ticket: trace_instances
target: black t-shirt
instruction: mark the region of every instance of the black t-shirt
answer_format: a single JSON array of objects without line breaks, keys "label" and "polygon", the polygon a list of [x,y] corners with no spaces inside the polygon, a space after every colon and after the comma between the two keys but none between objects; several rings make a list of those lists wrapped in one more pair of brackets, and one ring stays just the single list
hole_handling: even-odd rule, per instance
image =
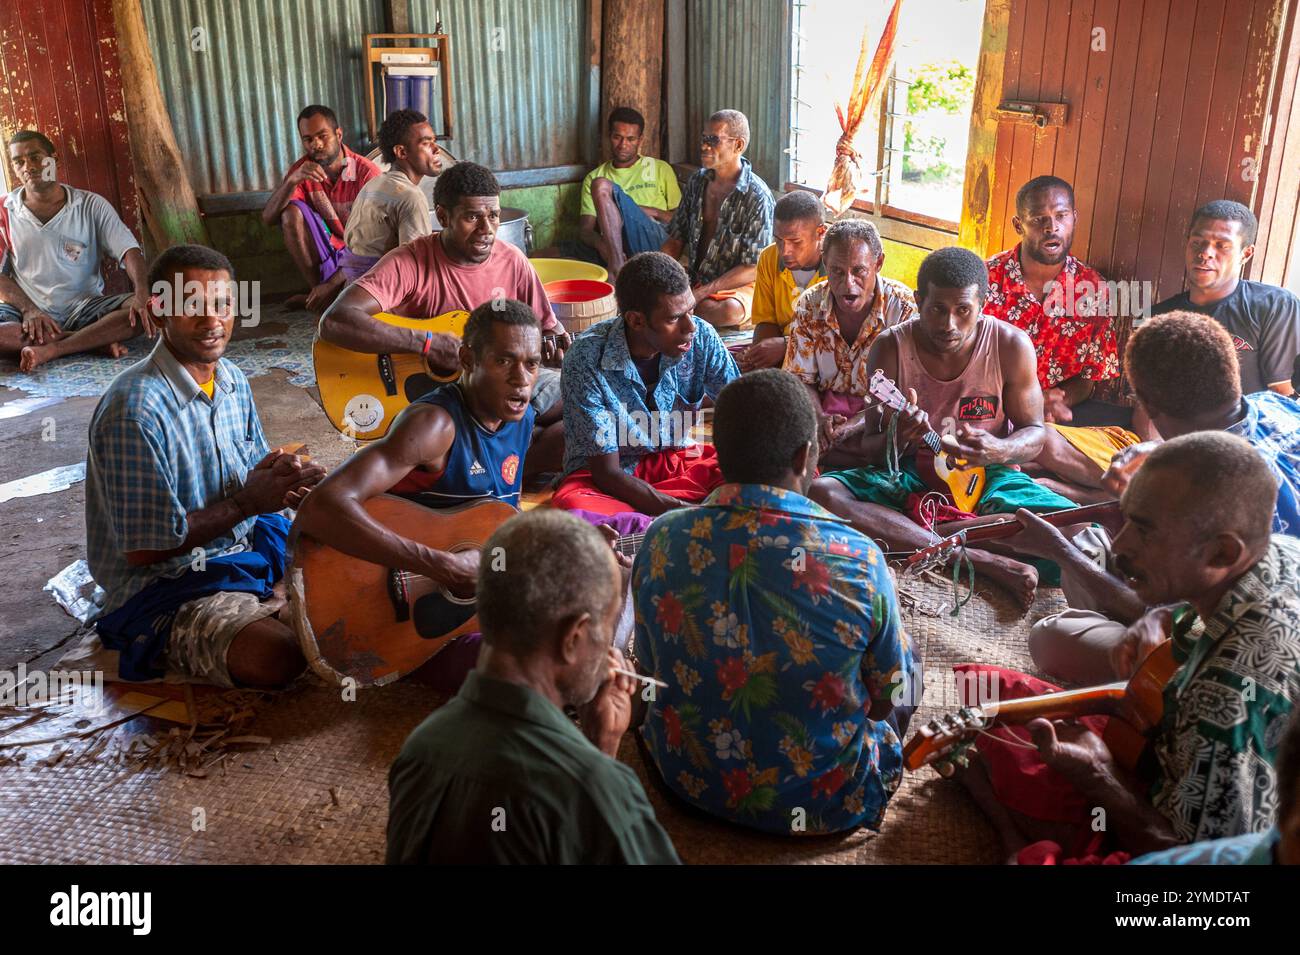
[{"label": "black t-shirt", "polygon": [[1242,392],[1247,394],[1263,391],[1271,384],[1290,380],[1300,351],[1300,298],[1288,290],[1256,281],[1242,280],[1228,297],[1210,305],[1192,305],[1187,291],[1163,301],[1153,307],[1154,316],[1181,309],[1215,318],[1232,336],[1238,352]]}]

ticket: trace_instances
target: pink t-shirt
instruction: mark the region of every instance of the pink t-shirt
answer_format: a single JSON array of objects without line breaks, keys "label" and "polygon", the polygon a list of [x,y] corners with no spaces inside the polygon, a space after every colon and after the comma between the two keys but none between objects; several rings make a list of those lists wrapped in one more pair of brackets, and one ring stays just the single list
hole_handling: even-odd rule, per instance
[{"label": "pink t-shirt", "polygon": [[433,317],[457,309],[468,311],[499,296],[516,299],[530,306],[537,315],[544,330],[553,327],[556,321],[540,279],[523,252],[498,237],[487,260],[478,264],[454,264],[445,254],[438,233],[415,239],[385,254],[376,265],[355,283],[373,297],[385,312],[413,318]]}]

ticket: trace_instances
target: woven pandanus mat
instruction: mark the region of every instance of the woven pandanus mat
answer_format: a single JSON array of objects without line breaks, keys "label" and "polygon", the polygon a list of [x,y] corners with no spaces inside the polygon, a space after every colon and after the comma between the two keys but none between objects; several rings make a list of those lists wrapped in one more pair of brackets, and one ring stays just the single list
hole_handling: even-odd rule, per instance
[{"label": "woven pandanus mat", "polygon": [[[64,761],[49,767],[30,760],[0,767],[0,863],[377,863],[383,860],[387,806],[386,771],[409,732],[443,700],[427,687],[404,683],[359,693],[356,702],[344,702],[338,690],[307,683],[262,705],[246,733],[270,738],[270,743],[230,755],[200,779],[171,770],[129,770],[110,760]],[[639,773],[656,811],[685,862],[701,864],[992,863],[1000,861],[995,835],[963,790],[927,769],[906,778],[891,802],[882,831],[806,839],[772,837],[693,815],[666,801],[649,779],[629,738],[619,755]],[[951,665],[961,662],[993,663],[1029,670],[1025,639],[1030,622],[1063,606],[1058,590],[1043,592],[1027,618],[1019,618],[1002,592],[988,585],[953,618],[946,615],[951,589],[929,581],[904,582],[904,622],[926,663],[926,701],[915,719],[924,719],[955,705]]]}]

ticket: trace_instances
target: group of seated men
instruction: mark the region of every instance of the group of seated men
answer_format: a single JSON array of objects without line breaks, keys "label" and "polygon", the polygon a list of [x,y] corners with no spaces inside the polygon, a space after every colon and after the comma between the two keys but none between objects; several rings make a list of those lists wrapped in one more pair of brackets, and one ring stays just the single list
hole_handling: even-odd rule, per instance
[{"label": "group of seated men", "polygon": [[[911,288],[883,276],[884,244],[871,222],[849,218],[827,226],[815,197],[796,191],[776,202],[743,158],[749,125],[735,110],[714,114],[701,136],[701,168],[678,195],[671,171],[639,154],[640,114],[622,109],[610,117],[612,161],[594,171],[580,233],[613,271],[619,314],[573,339],[560,327],[524,254],[496,237],[500,187],[488,169],[466,161],[441,171],[424,117],[395,113],[380,132],[388,174],[347,149],[332,111],[310,106],[298,119],[306,153],[271,196],[266,218],[280,222],[326,339],[359,352],[421,354],[432,372],[460,374],[409,406],[387,433],[332,471],[268,444],[246,378],[223,354],[233,331],[230,261],[199,245],[170,248],[146,270],[138,245],[105,201],[48,177],[54,146],[40,133],[17,133],[8,148],[21,184],[4,202],[0,345],[30,368],[62,353],[112,345],[143,330],[160,338],[148,357],[117,376],[90,423],[86,507],[89,567],[106,594],[96,626],[130,680],[180,673],[224,686],[282,687],[306,667],[283,604],[289,509],[302,532],[351,555],[477,593],[480,630],[434,655],[426,675],[457,697],[414,731],[391,771],[390,860],[677,861],[633,772],[613,759],[628,728],[667,799],[739,825],[789,835],[881,827],[902,775],[902,743],[922,688],[922,659],[906,634],[883,550],[915,551],[974,518],[1013,513],[1023,530],[1003,543],[971,544],[964,557],[1028,608],[1042,574],[1061,581],[1072,608],[1035,624],[1028,648],[1040,670],[1073,685],[1129,679],[1152,646],[1171,638],[1179,670],[1167,688],[1149,779],[1117,766],[1092,724],[1035,722],[1036,752],[986,739],[961,777],[1019,859],[1142,855],[1218,838],[1210,853],[1292,863],[1300,859],[1296,704],[1300,690],[1300,412],[1290,378],[1300,344],[1300,302],[1286,291],[1239,278],[1253,251],[1255,220],[1245,206],[1220,200],[1196,210],[1187,232],[1187,292],[1160,304],[1119,354],[1100,276],[1069,254],[1076,212],[1069,184],[1043,176],[1019,190],[1013,226],[1023,241],[987,262],[959,247],[930,253]],[[363,505],[377,494],[397,493],[433,508],[487,498],[518,505],[525,473],[560,471],[551,506],[512,518],[486,545],[508,555],[501,564],[429,548],[374,520]],[[921,462],[932,431],[950,462],[984,470],[984,491],[972,512],[941,499]],[[374,315],[432,316],[470,310],[462,338],[390,326]],[[1035,515],[1119,496],[1114,519],[1057,527]],[[126,268],[136,292],[106,299],[97,264],[108,253]],[[1132,410],[1093,398],[1122,364],[1134,398]],[[715,328],[749,323],[756,331],[737,361]],[[1053,688],[1021,673],[998,671],[1003,696]],[[888,409],[868,389],[880,371],[907,399]],[[646,535],[631,567],[608,546],[616,536]],[[634,637],[615,645],[623,600],[633,601]],[[434,173],[434,233],[418,184]],[[1086,818],[1099,805],[1112,821],[1100,838]],[[712,444],[694,440],[711,406]],[[62,215],[59,242],[41,227]]]}]

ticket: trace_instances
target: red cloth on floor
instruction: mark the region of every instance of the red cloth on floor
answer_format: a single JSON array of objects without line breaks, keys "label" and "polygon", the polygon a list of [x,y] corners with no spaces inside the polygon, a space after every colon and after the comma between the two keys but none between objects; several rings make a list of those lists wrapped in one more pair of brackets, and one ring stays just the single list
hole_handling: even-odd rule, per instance
[{"label": "red cloth on floor", "polygon": [[[1092,831],[1092,807],[1066,778],[1042,762],[1026,727],[996,727],[978,739],[978,748],[988,769],[994,794],[1005,807],[1034,819],[1071,824],[1080,831],[1076,844],[1065,849],[1049,840],[1031,844],[1019,853],[1020,864],[1113,864],[1125,862],[1129,855],[1121,852],[1099,856],[1105,833]],[[959,664],[954,667],[959,697],[965,705],[977,705],[981,696],[995,691],[997,700],[1011,700],[1061,691],[1060,687],[1018,671],[980,664]],[[1083,717],[1078,721],[1100,736],[1105,732],[1107,716]],[[1008,738],[1015,740],[1010,743],[998,742]]]},{"label": "red cloth on floor", "polygon": [[[915,523],[933,532],[935,526],[950,522],[974,519],[977,515],[961,510],[950,502],[943,500],[934,491],[923,494],[914,493],[909,495],[904,505],[904,514]],[[922,503],[929,499],[926,509],[926,515],[921,513]],[[933,514],[929,513],[933,507]]]},{"label": "red cloth on floor", "polygon": [[[661,493],[694,503],[701,501],[724,481],[718,462],[715,448],[710,444],[700,444],[687,448],[665,450],[643,457],[634,468],[633,475],[649,484]],[[572,473],[562,481],[551,498],[551,506],[566,510],[580,509],[606,515],[612,515],[635,511],[634,507],[599,490],[587,468]]]}]

